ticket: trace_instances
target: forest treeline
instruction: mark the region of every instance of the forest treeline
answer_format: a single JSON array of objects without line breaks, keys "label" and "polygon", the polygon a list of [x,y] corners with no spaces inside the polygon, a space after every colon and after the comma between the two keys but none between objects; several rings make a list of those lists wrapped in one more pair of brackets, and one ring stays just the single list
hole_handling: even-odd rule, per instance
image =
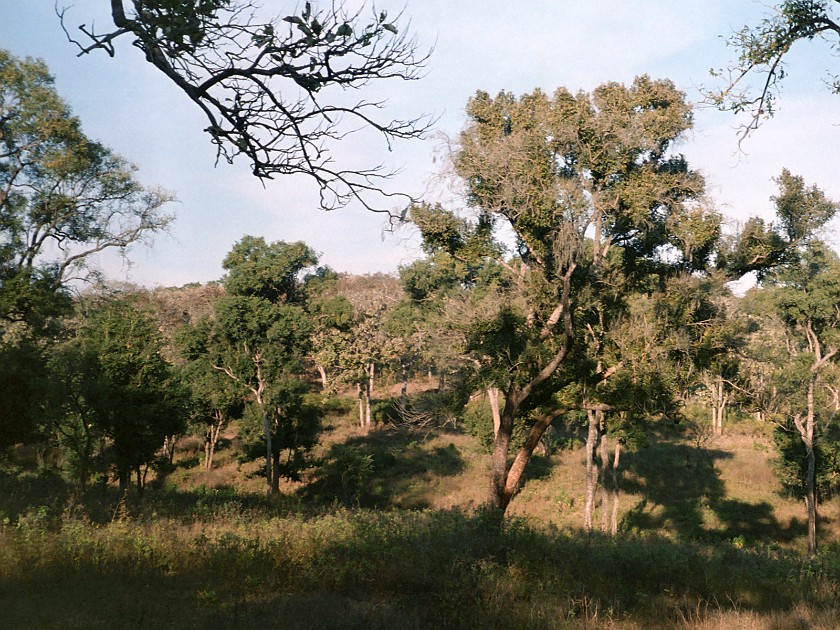
[{"label": "forest treeline", "polygon": [[[281,478],[298,480],[318,439],[323,412],[317,400],[349,393],[358,400],[359,431],[370,431],[375,421],[433,428],[462,419],[489,447],[488,509],[502,516],[515,497],[530,461],[554,427],[576,425],[586,428],[585,529],[591,529],[597,489],[614,496],[622,452],[646,440],[646,425],[655,419],[687,423],[686,408],[699,405],[708,410],[708,425],[717,435],[725,429],[727,413],[734,408],[775,426],[783,483],[806,499],[810,550],[816,551],[817,505],[834,491],[840,470],[836,417],[840,404],[840,379],[835,360],[840,349],[840,258],[820,237],[839,207],[817,187],[785,169],[776,177],[775,219],[754,218],[731,230],[706,193],[703,178],[675,148],[694,123],[690,104],[672,82],[640,76],[629,85],[606,83],[589,92],[478,93],[466,104],[467,123],[449,155],[452,171],[465,191],[465,209],[417,201],[402,213],[421,234],[424,256],[390,276],[351,276],[323,267],[309,245],[244,236],[227,253],[218,283],[148,291],[107,282],[92,266],[93,256],[109,247],[122,250],[167,228],[169,193],[140,185],[130,164],[84,134],[41,63],[0,52],[0,283],[0,370],[6,394],[0,404],[0,449],[35,443],[43,454],[60,453],[63,471],[83,492],[93,478],[142,489],[148,472],[171,464],[178,437],[197,431],[206,439],[202,464],[210,469],[220,434],[230,422],[238,422],[242,458],[263,460],[267,492],[279,494]],[[407,383],[432,374],[439,382],[434,396],[410,397]],[[476,396],[488,399],[486,418],[464,413]],[[739,297],[729,287],[749,275],[755,286]],[[403,385],[398,395],[382,396],[382,382]]]}]

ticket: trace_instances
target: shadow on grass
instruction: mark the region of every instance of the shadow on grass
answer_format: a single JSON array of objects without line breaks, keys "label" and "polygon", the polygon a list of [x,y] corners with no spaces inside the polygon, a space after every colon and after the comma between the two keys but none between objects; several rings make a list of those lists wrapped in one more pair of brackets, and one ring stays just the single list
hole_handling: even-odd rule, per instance
[{"label": "shadow on grass", "polygon": [[[679,539],[742,540],[789,541],[806,533],[796,521],[786,528],[774,517],[772,505],[766,502],[750,503],[726,497],[726,490],[716,465],[718,461],[733,457],[730,453],[711,448],[702,448],[677,442],[667,435],[659,435],[651,445],[627,456],[622,464],[621,492],[637,494],[643,497],[625,516],[622,522],[622,529],[630,531],[653,530],[671,530]],[[718,525],[709,524],[716,520]]]},{"label": "shadow on grass", "polygon": [[465,461],[454,444],[432,448],[422,444],[423,434],[404,431],[378,430],[365,435],[352,437],[343,443],[333,444],[316,467],[313,480],[301,493],[302,497],[320,502],[340,502],[347,506],[376,507],[397,507],[419,509],[430,507],[428,481],[435,477],[455,476],[465,469]]},{"label": "shadow on grass", "polygon": [[294,497],[243,493],[231,487],[219,486],[211,488],[201,486],[191,490],[180,490],[168,485],[160,486],[147,486],[141,495],[134,487],[124,495],[114,486],[102,483],[93,483],[83,492],[56,473],[44,472],[39,474],[13,472],[0,470],[0,524],[5,517],[14,526],[21,520],[34,520],[52,526],[66,517],[81,518],[94,524],[106,524],[122,518],[137,519],[144,522],[160,518],[167,518],[185,522],[208,521],[231,518],[265,518],[283,516],[303,511],[300,500]]},{"label": "shadow on grass", "polygon": [[191,525],[160,530],[130,523],[108,528],[66,526],[55,533],[34,526],[0,529],[0,604],[9,627],[144,628],[245,628],[281,625],[296,628],[539,628],[608,627],[613,620],[630,622],[643,627],[677,627],[679,620],[710,605],[714,610],[753,611],[765,615],[806,607],[836,615],[840,597],[833,586],[840,577],[840,552],[831,551],[814,560],[778,551],[744,550],[727,543],[681,543],[654,537],[609,539],[596,535],[568,535],[509,519],[503,527],[483,515],[458,512],[380,512],[340,510],[317,519],[289,517],[217,525],[207,530]]}]

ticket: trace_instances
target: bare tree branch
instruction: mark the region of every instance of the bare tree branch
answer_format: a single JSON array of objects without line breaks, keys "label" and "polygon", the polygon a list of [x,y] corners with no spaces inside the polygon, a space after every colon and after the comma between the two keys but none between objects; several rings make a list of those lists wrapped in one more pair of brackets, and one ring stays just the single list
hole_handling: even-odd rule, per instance
[{"label": "bare tree branch", "polygon": [[210,124],[205,128],[217,150],[217,158],[231,163],[241,156],[250,161],[254,176],[267,180],[277,175],[306,174],[319,185],[321,208],[330,209],[357,202],[370,211],[393,213],[386,203],[402,206],[413,201],[409,194],[386,190],[385,181],[396,173],[382,165],[342,168],[335,164],[333,151],[338,142],[359,131],[372,131],[381,137],[390,151],[395,140],[423,137],[435,120],[425,115],[401,120],[383,117],[385,102],[372,100],[348,100],[348,92],[365,88],[369,83],[395,79],[411,81],[421,78],[431,51],[420,52],[416,39],[409,34],[400,14],[389,20],[387,13],[370,7],[370,17],[362,17],[368,7],[352,12],[340,1],[315,10],[308,1],[300,13],[265,20],[252,0],[205,0],[170,9],[159,3],[135,2],[132,12],[126,12],[123,0],[110,0],[114,31],[99,33],[83,24],[78,27],[84,38],[76,39],[67,28],[67,8],[55,9],[69,40],[78,47],[80,56],[99,50],[115,56],[114,41],[126,35],[148,60],[186,94],[201,109]]}]

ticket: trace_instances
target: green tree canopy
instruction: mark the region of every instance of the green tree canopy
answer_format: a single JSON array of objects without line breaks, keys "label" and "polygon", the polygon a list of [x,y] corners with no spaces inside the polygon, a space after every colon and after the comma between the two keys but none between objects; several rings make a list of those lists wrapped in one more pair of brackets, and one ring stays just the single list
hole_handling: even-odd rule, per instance
[{"label": "green tree canopy", "polygon": [[[705,269],[719,234],[719,216],[700,205],[704,181],[672,147],[692,125],[692,114],[683,94],[670,82],[642,76],[628,86],[612,82],[576,95],[561,87],[551,96],[539,90],[517,97],[505,91],[493,98],[480,91],[466,105],[469,121],[452,156],[455,170],[466,185],[468,204],[476,211],[473,222],[462,222],[439,209],[423,207],[417,217],[428,251],[436,258],[443,252],[459,263],[481,270],[480,259],[494,260],[508,278],[492,284],[465,322],[466,349],[506,398],[492,457],[491,504],[504,510],[514,493],[529,456],[564,401],[552,401],[552,392],[563,391],[587,372],[593,380],[602,380],[611,373],[598,356],[586,357],[585,330],[607,329],[631,291],[662,288],[665,277]],[[494,226],[507,224],[516,236],[515,257],[506,260],[492,240]],[[531,416],[531,428],[512,465],[507,460],[516,418]],[[435,259],[434,270],[445,270]]]},{"label": "green tree canopy", "polygon": [[269,244],[262,238],[246,236],[235,244],[223,263],[228,274],[224,280],[226,293],[215,302],[213,316],[183,329],[180,339],[183,354],[188,360],[204,362],[211,369],[223,374],[239,386],[241,393],[255,405],[256,413],[261,419],[265,447],[267,484],[272,493],[279,492],[280,452],[288,442],[282,432],[293,427],[304,407],[297,382],[310,346],[312,327],[306,308],[305,271],[312,270],[317,263],[317,255],[303,243],[276,242]]},{"label": "green tree canopy", "polygon": [[78,120],[57,93],[46,67],[39,61],[19,60],[0,48],[0,320],[39,323],[70,303],[58,301],[66,282],[73,280],[89,280],[97,275],[89,263],[93,255],[107,249],[126,250],[130,245],[166,228],[173,218],[161,210],[173,197],[166,192],[144,188],[134,177],[134,167],[102,145],[86,137]]},{"label": "green tree canopy", "polygon": [[[129,299],[104,298],[88,305],[80,327],[78,338],[80,355],[89,359],[75,363],[80,379],[70,379],[67,395],[76,398],[80,392],[86,415],[111,442],[110,458],[116,470],[121,489],[127,488],[131,472],[140,472],[140,467],[151,462],[166,437],[180,432],[186,421],[185,396],[162,355],[163,343],[156,320],[151,314],[139,308]],[[65,363],[66,369],[74,369],[72,364]]]}]

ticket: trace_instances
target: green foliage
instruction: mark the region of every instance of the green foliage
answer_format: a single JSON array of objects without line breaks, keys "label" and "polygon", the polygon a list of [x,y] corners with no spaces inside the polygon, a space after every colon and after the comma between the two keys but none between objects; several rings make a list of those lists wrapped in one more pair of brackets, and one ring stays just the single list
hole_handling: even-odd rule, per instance
[{"label": "green foliage", "polygon": [[150,37],[165,43],[167,49],[175,56],[185,53],[193,53],[206,40],[207,30],[217,26],[219,10],[228,8],[231,4],[231,0],[143,0],[137,3],[139,23]]},{"label": "green foliage", "polygon": [[37,343],[30,339],[25,338],[13,343],[0,343],[0,380],[6,392],[0,399],[0,449],[21,442],[30,442],[39,434],[41,414],[39,395],[44,385],[43,381],[46,359],[42,350]]},{"label": "green foliage", "polygon": [[[246,236],[235,244],[223,263],[229,274],[225,279],[226,294],[214,302],[214,318],[206,318],[193,326],[187,326],[177,334],[181,353],[192,365],[192,376],[199,384],[208,378],[210,383],[218,376],[228,379],[228,385],[239,391],[239,400],[249,402],[243,421],[247,457],[257,457],[260,436],[266,446],[261,453],[279,464],[273,468],[279,475],[295,479],[304,465],[303,456],[316,442],[320,426],[316,411],[303,399],[307,387],[297,376],[303,371],[303,360],[311,344],[312,323],[306,309],[307,292],[303,272],[317,264],[317,256],[303,243],[267,243],[261,238]],[[232,404],[233,400],[218,399],[215,406]],[[276,491],[278,478],[268,479],[270,487]],[[315,274],[315,281],[324,281],[325,273]],[[281,452],[286,454],[285,461],[280,459]]]},{"label": "green foliage", "polygon": [[302,242],[288,243],[280,241],[268,245],[262,237],[245,236],[235,244],[223,261],[223,268],[229,273],[224,281],[225,287],[230,295],[249,297],[258,297],[273,303],[293,303],[299,301],[302,297],[300,293],[302,287],[301,276],[304,271],[317,265],[317,257],[313,250]]},{"label": "green foliage", "polygon": [[728,277],[736,279],[749,272],[756,272],[759,281],[770,275],[778,268],[787,266],[796,267],[800,250],[810,242],[836,213],[839,205],[831,200],[816,186],[806,187],[802,177],[792,175],[787,169],[783,169],[781,175],[775,180],[779,188],[779,195],[772,198],[776,209],[777,221],[768,225],[763,219],[755,217],[749,219],[739,234],[725,243],[717,258],[716,265],[725,272]]},{"label": "green foliage", "polygon": [[160,210],[173,197],[163,191],[146,189],[134,179],[135,167],[83,134],[80,123],[54,89],[53,80],[42,62],[18,59],[0,49],[0,321],[23,321],[40,328],[52,317],[67,311],[70,303],[64,285],[69,275],[77,279],[93,279],[98,276],[88,265],[93,254],[112,248],[124,251],[132,244],[166,228],[173,218]]},{"label": "green foliage", "polygon": [[82,407],[84,421],[90,419],[112,443],[106,458],[113,462],[122,486],[126,484],[130,473],[151,462],[166,437],[180,432],[186,421],[186,397],[173,377],[169,366],[161,355],[163,342],[154,319],[127,299],[106,298],[91,305],[85,315],[79,333],[79,350],[88,359],[75,363],[82,397],[78,399],[73,382],[65,395],[75,398]]},{"label": "green foliage", "polygon": [[[820,502],[832,499],[840,486],[840,424],[835,418],[829,422],[825,420],[818,422],[814,440],[815,462],[815,484],[817,496]],[[778,456],[775,462],[775,470],[780,481],[787,492],[800,499],[804,497],[807,480],[807,463],[803,453],[802,439],[794,426],[776,427],[773,437]]]},{"label": "green foliage", "polygon": [[[788,75],[786,61],[793,46],[799,42],[807,42],[819,38],[831,39],[840,35],[836,3],[831,0],[785,0],[768,7],[768,15],[754,26],[748,25],[734,32],[727,40],[727,44],[735,50],[735,58],[727,69],[712,69],[710,73],[722,83],[720,89],[704,90],[707,101],[724,111],[748,115],[747,122],[742,125],[741,138],[746,137],[766,119],[775,115],[777,98],[784,80]],[[833,92],[840,92],[840,82],[835,76],[829,84]]]},{"label": "green foliage", "polygon": [[[460,425],[465,432],[477,438],[482,446],[489,452],[491,450],[494,440],[493,430],[492,413],[489,403],[484,395],[468,402],[463,411]],[[521,439],[513,440],[517,447],[522,441],[521,436],[517,436]]]},{"label": "green foliage", "polygon": [[264,414],[267,414],[271,431],[272,454],[279,458],[279,475],[287,480],[300,481],[302,472],[310,466],[309,453],[318,444],[322,426],[321,420],[323,412],[320,406],[312,403],[306,396],[307,385],[293,376],[286,375],[273,384],[263,407],[253,403],[246,406],[239,424],[240,432],[239,436],[243,444],[241,457],[244,462],[265,456]]},{"label": "green foliage", "polygon": [[[527,252],[527,263],[559,270],[580,256],[583,231],[592,219],[592,202],[599,212],[607,212],[602,228],[619,244],[637,256],[650,256],[655,248],[667,242],[664,228],[669,212],[651,212],[655,208],[671,210],[684,200],[696,197],[702,189],[702,180],[678,157],[668,157],[667,150],[674,140],[691,127],[691,111],[683,96],[670,82],[638,77],[630,88],[613,82],[600,86],[590,94],[582,93],[576,96],[561,88],[551,97],[538,90],[518,98],[502,91],[495,100],[480,92],[468,103],[467,112],[472,124],[461,136],[462,148],[456,159],[456,170],[468,183],[471,203],[487,212],[503,215],[511,224]],[[607,208],[606,199],[613,194],[621,201]],[[587,202],[586,193],[594,196]]]},{"label": "green foliage", "polygon": [[[806,325],[820,338],[821,343],[830,348],[840,347],[840,332],[836,329],[840,323],[840,316],[837,312],[837,305],[840,298],[840,257],[825,244],[816,241],[803,251],[799,263],[782,270],[776,276],[775,281],[778,286],[774,294],[777,309],[784,323],[791,328]],[[808,347],[813,352],[814,348]]]}]

